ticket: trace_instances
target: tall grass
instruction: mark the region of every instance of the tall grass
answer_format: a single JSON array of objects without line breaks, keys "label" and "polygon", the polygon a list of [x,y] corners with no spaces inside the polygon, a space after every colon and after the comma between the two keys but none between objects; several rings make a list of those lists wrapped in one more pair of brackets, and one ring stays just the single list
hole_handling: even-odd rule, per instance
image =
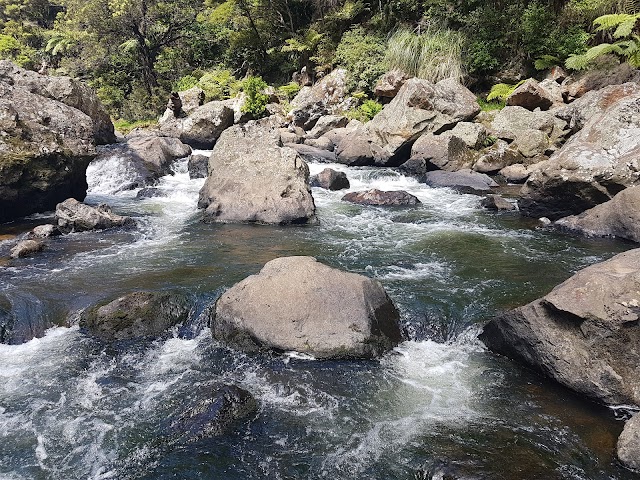
[{"label": "tall grass", "polygon": [[464,78],[465,74],[462,61],[462,53],[465,40],[464,35],[460,32],[447,29],[430,28],[418,34],[404,29],[396,31],[389,39],[385,60],[389,68],[401,70],[407,74],[434,82],[448,78],[453,78],[461,82]]}]

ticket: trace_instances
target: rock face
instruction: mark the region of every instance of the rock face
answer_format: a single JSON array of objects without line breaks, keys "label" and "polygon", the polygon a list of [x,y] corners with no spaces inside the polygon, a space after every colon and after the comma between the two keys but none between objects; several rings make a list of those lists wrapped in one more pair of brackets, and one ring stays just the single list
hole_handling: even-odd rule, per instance
[{"label": "rock face", "polygon": [[29,239],[20,241],[17,245],[12,248],[10,252],[10,258],[16,259],[30,256],[41,251],[45,248],[45,244],[41,240],[33,239]]},{"label": "rock face", "polygon": [[188,162],[188,170],[190,179],[201,178],[206,178],[208,175],[208,164],[209,158],[205,155],[190,155]]},{"label": "rock face", "polygon": [[171,166],[175,160],[189,156],[192,149],[176,138],[151,135],[129,137],[126,142],[111,145],[99,148],[99,152],[94,162],[107,162],[112,160],[126,164],[135,175],[131,175],[131,182],[123,187],[126,189],[132,189],[155,184],[160,177],[172,173]]},{"label": "rock face", "polygon": [[106,229],[111,228],[135,225],[135,221],[130,217],[122,216],[112,213],[111,209],[107,204],[102,204],[97,207],[92,207],[71,198],[57,205],[55,216],[58,229],[64,233]]},{"label": "rock face", "polygon": [[116,299],[108,303],[91,307],[82,313],[80,319],[80,326],[88,331],[93,335],[105,341],[114,341],[157,336],[161,334],[171,327],[183,322],[188,318],[190,307],[188,299],[183,294],[164,292],[135,292]]},{"label": "rock face", "polygon": [[577,216],[569,216],[556,221],[556,225],[564,229],[589,236],[606,237],[615,237],[629,240],[640,243],[640,185],[626,189],[619,193],[611,200],[590,209]]},{"label": "rock face", "polygon": [[567,78],[563,84],[571,98],[577,98],[581,97],[590,91],[597,90],[612,85],[617,85],[638,80],[638,71],[627,63],[618,64],[616,60],[612,61],[612,58],[601,57],[601,65],[597,68],[590,69]]},{"label": "rock face", "polygon": [[212,330],[215,337],[247,350],[267,349],[292,350],[313,355],[319,358],[370,358],[377,357],[395,346],[401,339],[398,312],[379,282],[360,275],[344,272],[321,264],[311,257],[286,257],[273,260],[265,265],[259,274],[248,277],[223,294],[217,302]]},{"label": "rock face", "polygon": [[365,205],[384,206],[413,206],[421,203],[419,199],[405,191],[382,191],[375,189],[365,191],[348,193],[341,200],[353,203]]},{"label": "rock face", "polygon": [[209,176],[200,192],[198,208],[205,208],[205,221],[229,223],[297,224],[316,223],[315,206],[308,183],[309,173],[308,167],[295,150],[279,146],[279,131],[267,121],[249,122],[243,126],[234,126],[223,133],[212,152],[209,162]]},{"label": "rock face", "polygon": [[617,447],[617,455],[619,459],[627,468],[640,472],[640,414],[635,414],[631,419],[626,422],[624,429],[618,440]]},{"label": "rock face", "polygon": [[554,220],[563,217],[580,213],[585,210],[610,199],[624,188],[637,184],[640,176],[640,94],[623,97],[602,113],[592,116],[583,129],[571,138],[563,148],[546,161],[537,164],[522,190],[522,198],[519,202],[520,210],[527,216],[540,217],[544,216]]},{"label": "rock face", "polygon": [[640,405],[640,351],[633,347],[640,343],[639,315],[640,311],[640,248],[620,254],[605,262],[585,268],[557,287],[544,297],[492,320],[485,328],[480,338],[491,349],[523,362],[587,397],[609,405],[620,404]]},{"label": "rock face", "polygon": [[427,172],[422,179],[426,184],[432,187],[446,187],[451,188],[462,193],[481,194],[489,192],[493,188],[499,185],[487,175],[472,171],[468,169],[463,169],[457,172],[437,171]]},{"label": "rock face", "polygon": [[350,188],[350,183],[347,177],[346,173],[327,168],[323,170],[323,171],[311,178],[310,183],[312,187],[318,187],[333,191]]},{"label": "rock face", "polygon": [[36,212],[52,210],[57,203],[69,197],[84,199],[87,190],[86,167],[95,155],[93,122],[86,114],[62,103],[30,92],[23,88],[0,82],[0,130],[3,134],[0,138],[0,223]]},{"label": "rock face", "polygon": [[195,148],[206,149],[211,149],[223,131],[234,124],[234,111],[229,102],[219,101],[214,101],[205,104],[191,111],[188,116],[176,118],[172,113],[163,115],[159,123],[161,132],[168,136],[178,138],[183,142]]},{"label": "rock face", "polygon": [[0,82],[20,88],[32,93],[49,99],[58,101],[68,106],[78,110],[90,117],[93,123],[94,139],[96,144],[103,144],[114,143],[116,139],[114,128],[109,116],[95,93],[80,81],[65,77],[57,77],[42,75],[35,72],[23,69],[6,60],[0,60]]},{"label": "rock face", "polygon": [[193,443],[206,438],[210,438],[222,435],[230,431],[236,423],[252,415],[257,411],[258,405],[254,397],[245,390],[233,385],[225,385],[213,389],[210,396],[203,399],[199,398],[195,404],[189,406],[187,410],[171,423],[171,427],[183,443]]}]

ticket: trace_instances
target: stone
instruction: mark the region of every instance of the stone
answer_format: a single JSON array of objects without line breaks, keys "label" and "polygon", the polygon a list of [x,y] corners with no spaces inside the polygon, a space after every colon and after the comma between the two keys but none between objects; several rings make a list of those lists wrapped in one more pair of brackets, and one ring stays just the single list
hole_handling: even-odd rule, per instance
[{"label": "stone", "polygon": [[41,240],[31,239],[22,240],[15,246],[10,250],[10,258],[14,259],[27,257],[35,254],[41,251],[45,248],[45,244]]},{"label": "stone", "polygon": [[128,137],[125,142],[98,148],[98,154],[94,160],[95,163],[102,162],[116,162],[125,164],[132,173],[130,177],[130,183],[122,185],[122,189],[133,189],[155,184],[163,176],[174,173],[171,168],[175,160],[187,157],[192,153],[192,149],[177,138],[162,136],[150,132],[146,135]]},{"label": "stone", "polygon": [[225,292],[216,303],[212,330],[214,337],[248,351],[267,349],[301,352],[319,358],[375,358],[387,352],[402,340],[398,312],[379,282],[364,276],[339,270],[319,263],[312,257],[283,257],[268,262],[258,274],[248,277]]},{"label": "stone", "polygon": [[528,167],[520,163],[503,167],[498,173],[498,175],[502,176],[508,183],[513,184],[524,183],[527,179],[530,176],[531,172]]},{"label": "stone", "polygon": [[555,222],[556,226],[569,231],[593,237],[615,237],[640,243],[640,186],[634,186],[626,189],[617,194],[611,200],[596,206],[576,216],[571,216],[560,219]]},{"label": "stone", "polygon": [[436,135],[429,133],[421,136],[412,146],[410,159],[400,166],[400,170],[410,173],[414,175],[426,173],[427,171],[436,169],[450,171],[456,171],[464,168],[468,168],[473,164],[473,159],[465,142],[460,138],[451,134],[450,132],[446,132],[440,135]]},{"label": "stone", "polygon": [[376,97],[380,97],[392,99],[397,95],[400,89],[410,77],[410,76],[399,70],[393,70],[386,73],[378,80],[374,89],[374,94]]},{"label": "stone", "polygon": [[485,208],[490,210],[501,211],[512,211],[516,209],[515,205],[498,195],[488,195],[481,200],[481,206]]},{"label": "stone", "polygon": [[303,143],[305,138],[305,134],[304,130],[300,127],[293,127],[288,128],[280,128],[280,142],[283,144],[298,144]]},{"label": "stone", "polygon": [[427,172],[421,180],[428,185],[435,188],[451,188],[461,193],[482,194],[489,192],[493,188],[499,185],[494,181],[488,175],[479,173],[468,169],[463,169],[456,172],[438,171]]},{"label": "stone", "polygon": [[499,138],[507,140],[515,140],[522,131],[539,130],[551,137],[556,124],[553,114],[549,112],[534,111],[530,111],[520,106],[507,106],[497,113],[492,123],[492,129]]},{"label": "stone", "polygon": [[199,395],[193,399],[187,400],[188,404],[187,409],[171,422],[171,429],[174,438],[184,444],[194,443],[206,439],[217,437],[230,432],[237,423],[255,414],[258,408],[258,404],[254,397],[247,391],[234,385],[222,385],[211,389],[210,395]]},{"label": "stone", "polygon": [[337,159],[336,154],[331,151],[317,148],[308,145],[290,144],[285,144],[285,146],[296,151],[305,162],[310,163],[336,163]]},{"label": "stone", "polygon": [[205,92],[200,88],[195,86],[187,90],[179,92],[179,96],[182,102],[182,110],[185,114],[189,114],[205,103]]},{"label": "stone", "polygon": [[[58,101],[31,92],[26,89],[0,81],[0,174],[0,224],[33,213],[53,210],[58,202],[70,197],[84,199],[87,191],[86,170],[89,163],[96,155],[94,123],[89,116],[79,110]],[[0,66],[7,63],[0,61]]]},{"label": "stone", "polygon": [[327,168],[310,179],[310,183],[312,187],[318,187],[334,191],[350,188],[350,183],[347,177],[346,173],[337,171]]},{"label": "stone", "polygon": [[511,165],[524,162],[525,160],[523,156],[518,150],[503,140],[497,140],[493,145],[486,149],[482,155],[477,159],[473,165],[473,170],[482,173],[495,173]]},{"label": "stone", "polygon": [[532,158],[542,156],[548,151],[551,142],[548,135],[541,130],[527,129],[518,134],[515,140],[510,146],[510,148],[515,149],[521,155],[526,158]]},{"label": "stone", "polygon": [[335,148],[336,160],[339,163],[350,166],[366,166],[375,164],[375,154],[372,148],[372,143],[369,137],[358,131],[349,132],[343,137]]},{"label": "stone", "polygon": [[107,342],[157,337],[170,328],[187,320],[191,309],[190,301],[184,294],[171,292],[154,292],[138,291],[120,297],[107,303],[96,305],[83,311],[80,316],[80,327],[99,339]]},{"label": "stone", "polygon": [[637,82],[640,80],[638,71],[627,63],[619,64],[616,59],[605,56],[598,60],[597,68],[593,68],[580,72],[575,73],[570,76],[562,83],[567,90],[570,98],[579,98],[586,94],[587,92],[600,89],[612,85],[618,85],[630,82]]},{"label": "stone", "polygon": [[209,175],[200,192],[198,206],[205,209],[204,220],[210,222],[235,223],[290,224],[312,224],[317,222],[315,215],[315,206],[308,182],[309,170],[307,165],[296,151],[291,148],[279,146],[279,130],[267,119],[260,121],[251,121],[244,125],[234,126],[223,132],[212,152],[209,162]]},{"label": "stone", "polygon": [[211,101],[191,111],[189,115],[177,118],[172,114],[168,115],[166,114],[160,119],[159,124],[160,132],[167,136],[177,138],[184,143],[194,148],[205,149],[211,149],[223,131],[234,124],[234,111],[229,102],[221,101]]},{"label": "stone", "polygon": [[617,456],[620,461],[625,467],[635,471],[640,472],[640,414],[636,413],[631,419],[626,422],[623,431],[620,436],[617,443]]},{"label": "stone", "polygon": [[483,147],[487,137],[487,129],[482,124],[470,122],[461,122],[456,124],[453,129],[446,133],[452,136],[459,138],[468,148],[477,150]]},{"label": "stone", "polygon": [[506,99],[506,106],[520,106],[532,111],[536,109],[547,110],[556,105],[561,105],[564,103],[562,93],[562,88],[554,81],[547,81],[539,82],[534,79],[528,79],[523,84],[516,88],[512,94]]},{"label": "stone", "polygon": [[102,204],[97,207],[93,207],[82,203],[72,198],[70,198],[57,205],[55,213],[55,217],[58,229],[64,233],[106,229],[120,227],[129,227],[135,225],[135,221],[130,217],[122,216],[112,213],[111,209],[107,204]]},{"label": "stone", "polygon": [[348,93],[347,80],[348,73],[345,69],[339,68],[334,70],[310,87],[304,86],[291,102],[292,111],[289,113],[293,119],[300,110],[306,110],[320,103],[330,114],[332,109],[342,102],[346,97]]},{"label": "stone", "polygon": [[542,298],[497,317],[485,326],[480,338],[490,349],[515,359],[539,371],[578,393],[607,405],[640,405],[640,350],[632,347],[640,344],[640,327],[639,323],[640,305],[640,248],[619,254],[607,261],[583,269]]},{"label": "stone", "polygon": [[640,93],[624,97],[616,102],[602,113],[592,116],[583,129],[568,140],[566,144],[546,161],[537,164],[522,190],[519,205],[521,212],[527,216],[538,218],[544,216],[554,220],[559,218],[578,214],[601,203],[606,202],[623,189],[639,183],[640,173]]},{"label": "stone", "polygon": [[561,84],[568,76],[565,70],[561,67],[556,65],[551,68],[548,73],[546,77],[547,80],[551,80],[557,82],[555,83]]},{"label": "stone", "polygon": [[376,189],[372,189],[367,191],[353,192],[346,194],[341,200],[362,205],[385,206],[414,206],[421,203],[419,199],[413,195],[403,190],[397,191],[381,191]]},{"label": "stone", "polygon": [[41,75],[33,71],[20,68],[8,60],[0,60],[0,82],[22,89],[36,95],[60,102],[85,114],[90,118],[93,124],[93,135],[95,144],[107,144],[116,142],[114,127],[109,115],[93,90],[80,81],[66,76],[53,76]]},{"label": "stone", "polygon": [[189,156],[188,165],[189,179],[206,178],[208,175],[208,167],[209,157],[205,155],[197,154],[193,154]]},{"label": "stone", "polygon": [[165,192],[157,188],[151,187],[147,187],[142,189],[137,193],[136,198],[139,199],[162,197],[166,196]]},{"label": "stone", "polygon": [[57,226],[50,224],[46,224],[44,225],[40,225],[33,228],[28,234],[28,238],[33,239],[43,238],[47,238],[60,235],[61,233],[57,227]]},{"label": "stone", "polygon": [[332,152],[335,146],[331,140],[325,135],[317,139],[308,139],[308,138],[304,140],[304,144],[308,146],[313,147],[317,149]]},{"label": "stone", "polygon": [[291,125],[301,129],[304,132],[312,130],[320,119],[321,118],[328,115],[329,111],[323,102],[317,102],[316,104],[310,105],[302,109],[296,110],[290,113],[291,121]]},{"label": "stone", "polygon": [[315,139],[319,138],[330,131],[339,128],[343,128],[347,126],[349,119],[342,115],[326,115],[319,118],[312,130],[307,133],[306,138],[311,139]]}]

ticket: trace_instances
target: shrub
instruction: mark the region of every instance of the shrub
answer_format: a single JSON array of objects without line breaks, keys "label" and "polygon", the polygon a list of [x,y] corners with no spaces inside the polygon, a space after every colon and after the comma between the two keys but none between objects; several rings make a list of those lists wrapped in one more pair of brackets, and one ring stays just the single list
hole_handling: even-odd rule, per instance
[{"label": "shrub", "polygon": [[372,92],[378,79],[386,70],[383,65],[384,51],[384,44],[381,38],[375,35],[367,33],[362,27],[357,27],[345,33],[342,38],[336,50],[335,61],[337,64],[347,69],[349,73],[349,89],[352,91],[360,90],[368,92]]},{"label": "shrub", "polygon": [[278,92],[288,100],[292,100],[301,89],[300,85],[296,82],[289,82],[291,83],[278,87]]},{"label": "shrub", "polygon": [[361,105],[352,110],[348,111],[346,116],[351,119],[358,120],[365,123],[374,118],[383,108],[382,104],[374,100],[365,100]]},{"label": "shrub", "polygon": [[181,92],[190,89],[198,84],[198,79],[191,75],[187,75],[182,77],[175,83],[174,87],[174,91]]},{"label": "shrub", "polygon": [[242,91],[246,94],[246,98],[241,108],[241,112],[249,113],[256,117],[263,115],[269,100],[269,95],[265,94],[264,91],[268,86],[260,76],[251,76],[242,81],[241,84]]},{"label": "shrub", "polygon": [[205,72],[197,82],[197,86],[201,88],[205,93],[206,101],[219,100],[227,99],[235,95],[239,89],[240,83],[232,74],[229,70],[221,69]]},{"label": "shrub", "polygon": [[389,41],[385,61],[390,69],[398,69],[410,75],[435,82],[447,78],[454,78],[462,82],[464,75],[464,70],[462,64],[462,52],[465,39],[462,33],[447,29],[438,29],[430,28],[419,34],[406,30],[400,30],[393,34]]}]

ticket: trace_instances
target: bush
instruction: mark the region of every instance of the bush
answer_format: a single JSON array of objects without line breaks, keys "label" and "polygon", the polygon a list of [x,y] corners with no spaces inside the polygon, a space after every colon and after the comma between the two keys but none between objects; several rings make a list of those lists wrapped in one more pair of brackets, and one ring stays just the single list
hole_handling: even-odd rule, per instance
[{"label": "bush", "polygon": [[351,119],[358,120],[365,123],[374,118],[383,108],[382,104],[374,100],[365,100],[362,105],[354,109],[349,111],[346,116]]},{"label": "bush", "polygon": [[301,89],[300,85],[296,82],[291,82],[288,84],[278,87],[278,93],[285,97],[288,100],[292,100]]},{"label": "bush", "polygon": [[242,81],[241,85],[242,91],[246,94],[246,98],[241,108],[241,112],[250,113],[255,117],[259,117],[263,115],[269,100],[269,95],[265,94],[264,91],[268,86],[260,76],[252,76]]},{"label": "bush", "polygon": [[235,95],[238,91],[241,83],[235,78],[229,70],[220,69],[204,73],[197,82],[197,86],[201,88],[205,93],[206,101],[219,100],[227,99]]},{"label": "bush", "polygon": [[174,91],[181,92],[190,89],[198,84],[198,79],[191,75],[187,75],[182,77],[175,83],[174,87]]},{"label": "bush", "polygon": [[383,64],[385,46],[381,38],[375,35],[367,33],[362,27],[357,27],[345,33],[342,38],[336,50],[335,61],[337,64],[347,69],[349,76],[349,89],[352,91],[360,90],[368,92],[372,92],[378,79],[386,70]]},{"label": "bush", "polygon": [[434,82],[447,78],[454,78],[462,82],[464,75],[464,70],[462,64],[462,52],[465,38],[461,32],[437,29],[427,29],[424,33],[417,34],[407,30],[400,30],[393,34],[389,41],[385,61],[390,69],[398,69],[412,76],[425,79]]}]

